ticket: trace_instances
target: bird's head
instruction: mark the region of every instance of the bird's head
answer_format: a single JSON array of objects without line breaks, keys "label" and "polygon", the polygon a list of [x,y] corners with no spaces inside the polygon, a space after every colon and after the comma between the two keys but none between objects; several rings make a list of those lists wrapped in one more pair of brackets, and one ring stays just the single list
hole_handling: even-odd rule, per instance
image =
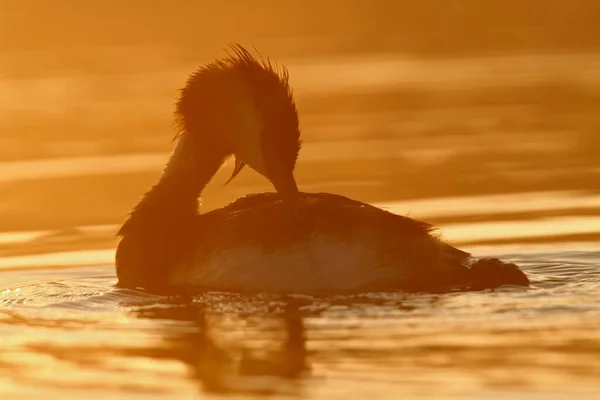
[{"label": "bird's head", "polygon": [[301,145],[298,115],[286,68],[277,66],[268,59],[256,57],[240,45],[232,45],[227,57],[217,60],[202,67],[190,76],[176,104],[176,119],[180,129],[180,136],[189,136],[193,144],[203,152],[212,151],[226,157],[233,155],[235,159],[235,167],[229,182],[247,165],[271,181],[275,188],[285,200],[292,203],[301,202],[300,195],[293,174]]}]

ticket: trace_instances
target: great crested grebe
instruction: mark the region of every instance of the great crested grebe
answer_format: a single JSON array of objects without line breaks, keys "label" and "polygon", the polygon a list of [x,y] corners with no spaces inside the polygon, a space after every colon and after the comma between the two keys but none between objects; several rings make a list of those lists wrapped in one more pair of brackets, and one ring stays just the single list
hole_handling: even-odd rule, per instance
[{"label": "great crested grebe", "polygon": [[[174,150],[158,182],[139,201],[118,233],[121,239],[116,254],[116,269],[120,287],[139,287],[154,291],[173,292],[190,289],[253,292],[338,293],[381,290],[444,291],[456,288],[471,290],[494,288],[503,284],[529,285],[528,277],[515,265],[495,259],[478,259],[442,241],[429,224],[391,213],[367,204],[334,194],[299,192],[293,174],[301,143],[298,116],[285,68],[273,65],[269,60],[257,59],[241,46],[235,45],[227,58],[210,63],[191,75],[176,105],[176,119],[180,128]],[[236,156],[235,168],[230,180],[247,164],[272,182],[278,193],[262,193],[245,196],[219,209],[203,214],[198,213],[198,196],[229,156]]]}]

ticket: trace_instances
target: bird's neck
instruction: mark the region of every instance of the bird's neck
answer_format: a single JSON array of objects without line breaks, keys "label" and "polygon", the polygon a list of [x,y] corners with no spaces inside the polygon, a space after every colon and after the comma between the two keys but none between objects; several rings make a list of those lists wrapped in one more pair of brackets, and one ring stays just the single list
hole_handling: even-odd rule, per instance
[{"label": "bird's neck", "polygon": [[139,286],[147,288],[159,287],[166,284],[169,268],[181,261],[194,246],[197,230],[198,199],[203,190],[223,163],[226,155],[208,146],[189,146],[185,134],[178,142],[158,182],[147,192],[133,209],[118,233],[120,240],[116,254],[116,270],[120,286],[126,287]]},{"label": "bird's neck", "polygon": [[[206,186],[219,169],[227,156],[214,151],[188,148],[184,140],[180,138],[159,180],[141,199],[131,212],[127,220],[120,230],[119,235],[135,234],[150,235],[170,232],[173,229],[177,229],[178,225],[189,223],[198,212],[199,197]],[[194,150],[194,154],[189,153]]]}]

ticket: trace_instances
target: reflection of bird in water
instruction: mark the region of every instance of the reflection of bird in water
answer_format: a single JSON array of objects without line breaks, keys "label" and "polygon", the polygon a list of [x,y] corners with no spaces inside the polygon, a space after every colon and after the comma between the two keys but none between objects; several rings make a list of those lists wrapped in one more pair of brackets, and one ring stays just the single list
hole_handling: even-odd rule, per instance
[{"label": "reflection of bird in water", "polygon": [[272,355],[268,358],[255,358],[248,352],[244,352],[240,364],[240,373],[247,375],[277,375],[283,378],[297,378],[302,376],[306,371],[310,369],[307,363],[307,355],[305,329],[303,321],[298,305],[293,299],[287,299],[283,315],[283,319],[286,335],[286,339],[279,352]]},{"label": "reflection of bird in water", "polygon": [[[429,224],[387,212],[364,203],[333,194],[298,192],[293,172],[300,147],[300,136],[298,116],[285,69],[276,67],[269,60],[256,59],[242,47],[234,46],[232,55],[201,68],[190,77],[177,104],[176,117],[181,129],[173,152],[158,183],[140,200],[119,232],[120,240],[116,260],[119,285],[161,291],[189,288],[251,292],[255,291],[321,293],[386,290],[443,291],[455,286],[476,289],[492,288],[504,284],[528,285],[528,279],[516,265],[493,259],[477,260],[439,239]],[[197,213],[199,195],[226,159],[233,155],[237,158],[232,178],[247,164],[272,182],[278,193],[262,193],[246,196],[222,208],[201,215]]]},{"label": "reflection of bird in water", "polygon": [[222,394],[244,394],[265,395],[283,393],[294,387],[294,381],[306,377],[306,373],[309,369],[305,339],[305,329],[301,313],[293,299],[283,299],[285,303],[284,312],[275,318],[284,324],[274,332],[259,331],[261,339],[272,339],[269,337],[283,328],[286,337],[279,349],[268,351],[260,347],[257,354],[246,347],[243,339],[237,339],[234,345],[228,345],[214,340],[215,333],[222,329],[217,321],[213,321],[206,315],[203,305],[186,301],[180,304],[171,304],[168,308],[163,304],[138,309],[137,313],[140,318],[169,320],[188,323],[178,329],[170,329],[164,336],[163,343],[152,350],[151,357],[176,360],[186,365],[192,378],[204,392]]}]

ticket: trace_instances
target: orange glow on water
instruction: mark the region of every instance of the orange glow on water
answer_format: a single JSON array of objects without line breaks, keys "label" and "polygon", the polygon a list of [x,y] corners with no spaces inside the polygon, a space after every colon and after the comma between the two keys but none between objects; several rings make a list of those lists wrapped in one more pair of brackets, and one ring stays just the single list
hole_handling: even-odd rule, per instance
[{"label": "orange glow on water", "polygon": [[[340,0],[301,3],[230,0],[225,4],[182,0],[178,2],[45,0],[3,1],[0,7],[0,336],[1,399],[113,397],[134,399],[152,396],[195,399],[200,394],[324,398],[348,397],[459,398],[483,397],[596,398],[600,373],[598,335],[600,208],[598,185],[600,173],[600,2],[442,1]],[[206,62],[224,56],[224,46],[236,41],[288,67],[299,110],[304,144],[295,174],[301,190],[337,193],[436,224],[445,240],[483,256],[504,254],[531,274],[532,288],[477,293],[415,296],[385,293],[327,299],[304,296],[244,298],[217,293],[203,295],[186,305],[141,291],[116,289],[114,268],[115,232],[137,200],[157,179],[173,145],[173,104],[189,73]],[[243,194],[273,190],[267,180],[248,170],[223,188],[232,167],[230,161],[203,194],[202,211],[212,210]]]}]

